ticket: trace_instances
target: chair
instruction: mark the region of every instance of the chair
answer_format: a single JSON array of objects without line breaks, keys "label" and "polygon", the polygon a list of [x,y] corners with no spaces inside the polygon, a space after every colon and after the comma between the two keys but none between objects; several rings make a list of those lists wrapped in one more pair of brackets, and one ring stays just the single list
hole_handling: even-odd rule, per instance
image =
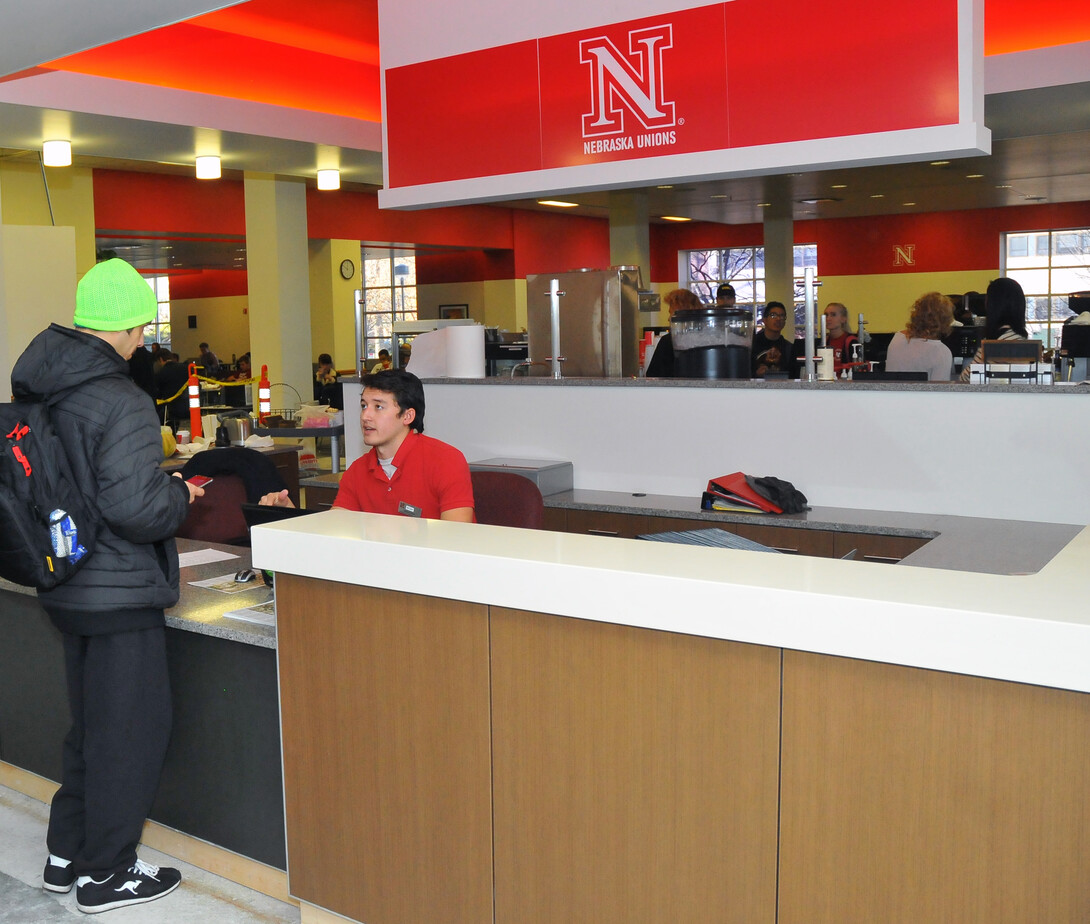
[{"label": "chair", "polygon": [[270,492],[283,490],[287,487],[274,462],[256,450],[245,447],[225,447],[204,450],[193,455],[182,468],[183,479],[198,475],[217,477],[224,475],[234,475],[240,477],[245,487],[245,500],[251,503],[257,503],[262,496]]},{"label": "chair", "polygon": [[182,538],[249,546],[249,534],[242,508],[243,502],[256,503],[267,493],[283,490],[287,487],[275,464],[260,452],[244,447],[205,449],[186,461],[181,471],[183,479],[202,474],[213,477],[213,482],[205,488],[205,494],[195,499],[186,520],[177,535]]},{"label": "chair", "polygon": [[232,474],[219,474],[204,488],[205,494],[194,499],[186,519],[177,533],[178,537],[225,544],[246,546],[250,544],[247,524],[241,507],[247,498],[245,483],[241,476]]},{"label": "chair", "polygon": [[528,478],[515,473],[488,471],[471,471],[477,523],[525,528],[540,529],[544,528],[544,505],[542,495],[536,484]]}]

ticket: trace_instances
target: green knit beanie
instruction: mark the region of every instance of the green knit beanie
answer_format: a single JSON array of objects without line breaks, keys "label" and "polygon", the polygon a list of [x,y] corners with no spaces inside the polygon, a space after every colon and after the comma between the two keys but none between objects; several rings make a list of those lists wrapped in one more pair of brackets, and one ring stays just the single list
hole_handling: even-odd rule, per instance
[{"label": "green knit beanie", "polygon": [[121,331],[145,325],[154,320],[157,314],[157,300],[150,286],[131,265],[120,259],[114,258],[98,264],[88,271],[78,283],[74,319],[75,326],[98,331]]}]

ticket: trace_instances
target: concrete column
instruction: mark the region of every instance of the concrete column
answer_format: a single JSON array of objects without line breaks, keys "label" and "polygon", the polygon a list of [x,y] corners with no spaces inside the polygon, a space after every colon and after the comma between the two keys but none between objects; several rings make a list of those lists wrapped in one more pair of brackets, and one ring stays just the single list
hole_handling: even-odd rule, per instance
[{"label": "concrete column", "polygon": [[650,287],[650,259],[648,205],[646,193],[638,191],[617,191],[609,193],[610,225],[610,255],[611,265],[635,265],[641,267],[643,286]]},{"label": "concrete column", "polygon": [[[285,383],[295,389],[303,401],[312,400],[312,364],[314,360],[311,336],[309,265],[305,189],[304,181],[279,179],[271,175],[246,173],[244,178],[250,343],[254,371],[259,374],[261,365],[268,365],[272,383]],[[272,407],[293,407],[297,403],[291,389],[273,387]]]},{"label": "concrete column", "polygon": [[[766,301],[779,301],[786,305],[789,323],[784,333],[789,339],[793,334],[793,312],[794,293],[793,270],[793,220],[789,213],[787,216],[766,214],[763,221],[764,241]],[[762,305],[757,307],[756,315],[759,321]]]}]

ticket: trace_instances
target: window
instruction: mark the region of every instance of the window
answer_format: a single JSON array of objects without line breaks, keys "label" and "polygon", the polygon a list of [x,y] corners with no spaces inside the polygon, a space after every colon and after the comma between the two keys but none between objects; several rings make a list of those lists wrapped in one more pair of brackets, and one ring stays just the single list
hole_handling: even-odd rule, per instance
[{"label": "window", "polygon": [[144,327],[144,336],[145,344],[158,343],[165,348],[171,348],[171,332],[170,309],[169,276],[144,276],[156,296],[157,304],[157,314],[155,320]]},{"label": "window", "polygon": [[1047,349],[1059,345],[1064,321],[1074,315],[1068,305],[1068,294],[1090,290],[1090,229],[1064,229],[1049,231],[1026,231],[1003,234],[1001,238],[1003,274],[1020,282],[1027,299],[1027,329],[1031,337],[1041,339]]},{"label": "window", "polygon": [[[736,305],[753,309],[766,304],[764,260],[764,247],[745,247],[712,250],[690,251],[687,256],[688,279],[682,283],[696,294],[704,304],[714,305],[716,287],[723,282],[729,282],[736,288]],[[794,265],[794,325],[801,328],[805,322],[804,272],[807,267],[813,267],[817,273],[817,244],[800,244],[793,247]]]},{"label": "window", "polygon": [[368,370],[382,348],[393,352],[393,321],[417,320],[417,298],[415,256],[390,251],[384,254],[369,250],[363,253],[364,353]]}]

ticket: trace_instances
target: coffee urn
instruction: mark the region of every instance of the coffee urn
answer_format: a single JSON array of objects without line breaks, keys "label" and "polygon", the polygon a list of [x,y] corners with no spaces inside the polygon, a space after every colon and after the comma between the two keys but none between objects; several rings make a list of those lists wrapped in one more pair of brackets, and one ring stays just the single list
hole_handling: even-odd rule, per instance
[{"label": "coffee urn", "polygon": [[670,318],[671,338],[675,356],[675,378],[727,379],[749,379],[751,375],[753,320],[750,311],[741,308],[706,307],[678,310]]}]

